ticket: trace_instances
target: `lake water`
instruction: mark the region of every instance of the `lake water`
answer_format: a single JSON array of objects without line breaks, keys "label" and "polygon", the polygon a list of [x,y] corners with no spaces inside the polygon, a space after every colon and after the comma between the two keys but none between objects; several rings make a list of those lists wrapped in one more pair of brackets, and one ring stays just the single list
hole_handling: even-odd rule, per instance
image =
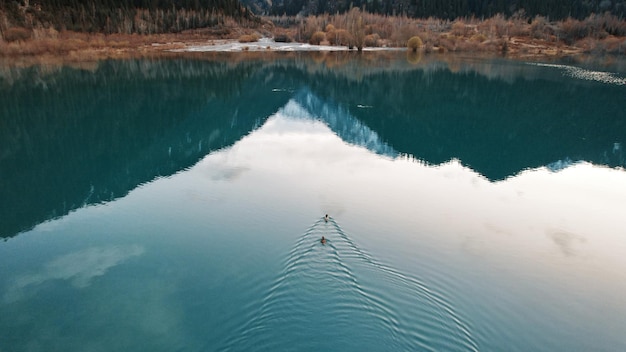
[{"label": "lake water", "polygon": [[71,67],[2,68],[0,79],[0,237],[0,351],[626,351],[626,70],[615,63],[547,63],[407,54],[291,53],[262,60],[243,55],[208,54],[191,58],[107,62]]}]

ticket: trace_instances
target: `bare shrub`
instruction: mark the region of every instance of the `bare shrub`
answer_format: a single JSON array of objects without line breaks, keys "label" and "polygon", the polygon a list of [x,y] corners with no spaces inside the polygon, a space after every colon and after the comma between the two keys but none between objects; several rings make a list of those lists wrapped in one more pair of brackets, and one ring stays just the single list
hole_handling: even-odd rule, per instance
[{"label": "bare shrub", "polygon": [[475,27],[476,26],[469,25],[460,20],[457,20],[452,26],[452,28],[451,33],[457,36],[469,36],[476,32]]},{"label": "bare shrub", "polygon": [[327,40],[332,44],[330,45],[337,45],[348,46],[351,44],[352,40],[352,36],[347,30],[343,29],[339,29],[334,32],[334,35],[330,36],[327,36]]},{"label": "bare shrub", "polygon": [[245,35],[241,35],[238,40],[241,43],[246,43],[257,42],[259,38],[255,35],[243,34]]},{"label": "bare shrub", "polygon": [[318,16],[314,16],[310,15],[305,20],[301,20],[297,27],[296,40],[300,42],[309,42],[314,33],[322,30],[325,26],[324,22],[326,22],[325,18]]},{"label": "bare shrub", "polygon": [[604,22],[602,17],[593,14],[581,21],[574,20],[570,18],[560,23],[561,31],[564,40],[569,43],[576,41],[583,38],[590,37],[597,39],[604,39],[609,35],[604,29]]},{"label": "bare shrub", "polygon": [[436,38],[436,36],[434,33],[425,31],[420,31],[417,35],[421,38],[425,47],[428,46],[432,46],[433,43]]},{"label": "bare shrub", "polygon": [[297,24],[296,19],[296,18],[291,16],[287,16],[284,14],[281,16],[272,16],[268,17],[268,20],[272,22],[276,27],[288,28],[293,26]]},{"label": "bare shrub", "polygon": [[528,19],[526,13],[524,9],[520,9],[511,15],[510,19],[507,22],[507,36],[528,36],[530,32],[530,28],[528,24]]},{"label": "bare shrub", "polygon": [[365,35],[365,26],[362,13],[358,7],[354,7],[348,12],[346,20],[347,20],[347,29],[352,36],[352,40],[348,47],[356,46],[359,51],[363,48]]},{"label": "bare shrub", "polygon": [[608,34],[604,28],[604,18],[601,16],[592,14],[586,18],[583,22],[586,27],[588,31],[587,35],[592,37],[601,39],[605,38]]},{"label": "bare shrub", "polygon": [[478,29],[483,33],[485,33],[489,36],[493,38],[499,38],[508,35],[508,24],[506,20],[502,14],[498,14],[484,21],[478,25]]},{"label": "bare shrub", "polygon": [[274,36],[274,41],[277,42],[289,43],[293,41],[293,40],[288,34],[284,33],[279,33]]},{"label": "bare shrub", "polygon": [[393,45],[400,47],[400,46],[404,46],[407,42],[414,34],[417,30],[409,25],[398,25],[389,38]]},{"label": "bare shrub", "polygon": [[376,20],[371,24],[370,25],[372,32],[373,33],[377,33],[381,38],[382,39],[389,39],[393,33],[394,29],[394,27],[391,22],[388,18],[384,19],[380,19]]},{"label": "bare shrub", "polygon": [[436,45],[440,48],[442,48],[446,50],[447,51],[455,51],[456,49],[456,40],[452,37],[442,35],[437,41]]},{"label": "bare shrub", "polygon": [[319,45],[322,41],[326,40],[326,35],[324,32],[318,31],[311,36],[311,37],[309,41],[310,44],[315,45]]},{"label": "bare shrub", "polygon": [[332,45],[334,45],[337,40],[337,33],[336,35],[337,30],[334,29],[334,27],[331,29],[333,30],[327,31],[325,36],[327,41]]},{"label": "bare shrub", "polygon": [[607,12],[602,16],[603,27],[606,32],[611,35],[618,36],[626,36],[626,21],[617,17]]},{"label": "bare shrub", "polygon": [[548,27],[548,23],[545,17],[541,16],[536,16],[533,20],[530,26],[530,35],[534,38],[542,39],[546,39],[549,35],[547,32]]},{"label": "bare shrub", "polygon": [[411,51],[416,52],[417,50],[418,49],[422,47],[423,45],[422,39],[418,36],[412,36],[407,42],[407,46]]},{"label": "bare shrub", "polygon": [[353,45],[354,39],[351,33],[346,30],[342,29],[339,30],[335,32],[338,39],[338,45],[341,45],[350,47]]},{"label": "bare shrub", "polygon": [[452,26],[451,33],[454,35],[463,35],[464,33],[465,28],[465,24],[461,21],[456,21]]},{"label": "bare shrub", "polygon": [[380,42],[380,36],[376,33],[372,34],[370,34],[365,36],[365,46],[370,47],[376,47],[380,46],[379,40]]},{"label": "bare shrub", "polygon": [[488,39],[485,35],[481,33],[477,33],[470,37],[470,41],[476,43],[480,43],[484,42]]},{"label": "bare shrub", "polygon": [[337,30],[333,30],[325,33],[326,41],[331,45],[335,45],[338,40],[337,39]]},{"label": "bare shrub", "polygon": [[519,22],[508,21],[507,24],[506,35],[509,36],[524,36],[526,37],[530,35],[530,27],[526,22],[522,22],[518,21]]},{"label": "bare shrub", "polygon": [[[604,17],[592,14],[582,21],[580,21],[570,18],[558,23],[559,32],[562,39],[568,44],[572,44],[575,42],[587,37],[591,37],[597,39],[605,39],[609,34],[606,30],[606,23]],[[617,27],[611,27],[611,30],[615,30],[621,27],[616,23],[611,24]],[[623,24],[625,30],[626,28],[626,24]]]}]

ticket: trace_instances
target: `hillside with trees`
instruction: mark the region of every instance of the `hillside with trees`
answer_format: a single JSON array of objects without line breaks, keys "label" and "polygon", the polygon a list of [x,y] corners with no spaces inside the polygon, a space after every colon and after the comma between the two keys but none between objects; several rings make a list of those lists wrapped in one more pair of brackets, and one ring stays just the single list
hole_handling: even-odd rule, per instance
[{"label": "hillside with trees", "polygon": [[626,54],[626,0],[313,0],[38,0],[0,0],[0,57],[17,57],[50,55],[74,60],[135,57],[158,51],[183,50],[194,42],[204,44],[209,41],[226,39],[249,43],[264,37],[274,38],[276,42],[294,41],[303,43],[345,46],[361,51],[364,47],[405,47],[410,43],[412,52],[488,52],[511,56],[547,55],[558,56],[583,54]]},{"label": "hillside with trees", "polygon": [[367,12],[386,15],[404,15],[415,18],[424,18],[433,17],[441,19],[455,19],[461,17],[471,17],[484,18],[491,17],[497,14],[502,14],[508,17],[521,10],[529,17],[540,15],[553,20],[559,20],[571,17],[577,19],[583,19],[593,13],[597,14],[607,12],[622,18],[626,15],[626,1],[622,0],[276,0],[271,2],[264,0],[243,0],[252,8],[261,9],[271,15],[316,15],[324,13],[332,14],[346,12],[352,7],[358,7]]},{"label": "hillside with trees", "polygon": [[190,29],[212,27],[223,23],[230,18],[236,21],[249,21],[255,17],[237,0],[134,0],[130,1],[120,0],[41,0],[37,1],[27,0],[0,0],[0,32],[6,38],[6,31],[14,26],[28,29],[41,28],[53,28],[58,31],[67,30],[82,32],[117,33],[132,34],[176,33]]}]

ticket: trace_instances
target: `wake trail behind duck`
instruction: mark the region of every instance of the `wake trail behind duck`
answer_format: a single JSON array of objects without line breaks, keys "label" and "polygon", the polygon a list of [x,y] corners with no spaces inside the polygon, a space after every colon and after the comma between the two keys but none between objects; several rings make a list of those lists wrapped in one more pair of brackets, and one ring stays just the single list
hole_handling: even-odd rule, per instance
[{"label": "wake trail behind duck", "polygon": [[[442,296],[434,294],[423,282],[403,274],[389,266],[379,263],[369,254],[359,248],[332,218],[327,220],[320,218],[299,237],[284,261],[284,268],[262,300],[259,308],[250,317],[247,324],[237,331],[224,350],[281,350],[288,349],[309,350],[366,350],[372,346],[381,346],[388,351],[407,350],[477,350],[465,325],[456,316],[452,307]],[[450,343],[450,336],[455,336],[459,346]],[[324,245],[320,241],[322,236],[328,240]]]},{"label": "wake trail behind duck", "polygon": [[[350,248],[350,252],[358,258],[361,264],[365,264],[368,270],[373,271],[372,276],[376,276],[380,280],[387,283],[385,288],[376,294],[397,304],[409,306],[409,310],[403,308],[402,312],[411,312],[410,316],[414,323],[417,317],[424,317],[424,323],[419,324],[423,326],[433,325],[427,335],[440,335],[442,339],[449,339],[449,335],[454,335],[463,346],[463,350],[478,351],[478,346],[470,332],[470,327],[458,316],[449,300],[442,294],[428,287],[423,281],[405,274],[390,266],[379,262],[371,255],[357,246],[335,221],[332,217],[329,221],[335,228],[336,232]],[[397,288],[391,294],[387,294],[389,286]],[[453,347],[446,343],[445,349],[449,350]],[[419,306],[411,303],[411,302],[420,302]],[[406,326],[414,325],[407,322]],[[411,334],[409,329],[407,333]],[[421,335],[417,333],[416,337]]]}]

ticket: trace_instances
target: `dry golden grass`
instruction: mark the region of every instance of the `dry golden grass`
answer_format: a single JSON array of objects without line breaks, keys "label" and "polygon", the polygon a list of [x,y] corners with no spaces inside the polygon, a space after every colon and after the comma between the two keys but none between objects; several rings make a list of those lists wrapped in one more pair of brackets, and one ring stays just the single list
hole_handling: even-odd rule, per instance
[{"label": "dry golden grass", "polygon": [[338,30],[328,33],[327,33],[326,37],[330,44],[333,45],[337,45],[348,46],[353,40],[353,36],[347,30],[343,29],[338,29]]},{"label": "dry golden grass", "polygon": [[364,42],[366,47],[379,47],[381,46],[381,42],[380,37],[377,33],[372,33],[374,34],[369,34],[365,36]]},{"label": "dry golden grass", "polygon": [[259,39],[259,37],[253,34],[243,34],[245,35],[241,35],[238,40],[241,43],[246,43],[257,42]]},{"label": "dry golden grass", "polygon": [[309,41],[310,44],[315,45],[320,45],[321,42],[326,40],[326,35],[325,33],[321,31],[316,31],[318,32],[313,33]]},{"label": "dry golden grass", "polygon": [[8,42],[16,42],[25,41],[31,38],[33,34],[32,32],[33,31],[26,28],[20,27],[14,27],[7,29],[4,33],[4,40]]},{"label": "dry golden grass", "polygon": [[422,39],[418,36],[414,36],[410,38],[407,43],[407,46],[411,51],[416,52],[419,48],[423,47],[423,43]]},{"label": "dry golden grass", "polygon": [[289,43],[293,41],[293,37],[292,35],[287,33],[284,31],[277,33],[274,34],[274,41],[277,42]]},{"label": "dry golden grass", "polygon": [[263,20],[256,28],[243,27],[235,22],[227,22],[215,27],[186,31],[174,34],[112,34],[108,35],[71,32],[39,27],[29,29],[18,27],[4,29],[0,45],[0,57],[61,56],[65,60],[74,61],[152,55],[160,55],[168,49],[177,49],[198,43],[221,39],[238,40],[243,43],[259,41],[259,32],[266,36],[273,36],[276,41],[290,41],[295,40],[317,44],[326,43],[332,45],[355,46],[356,33],[366,47],[387,46],[405,48],[410,37],[419,36],[424,52],[478,52],[505,53],[510,56],[555,55],[570,55],[585,52],[595,54],[608,53],[622,55],[626,53],[626,22],[609,14],[599,16],[594,15],[584,20],[569,19],[559,22],[551,22],[546,18],[538,16],[530,21],[519,14],[508,18],[498,15],[482,20],[468,18],[451,21],[435,19],[414,19],[403,16],[389,17],[360,12],[355,27],[354,14],[312,16],[302,19],[283,17]]}]

